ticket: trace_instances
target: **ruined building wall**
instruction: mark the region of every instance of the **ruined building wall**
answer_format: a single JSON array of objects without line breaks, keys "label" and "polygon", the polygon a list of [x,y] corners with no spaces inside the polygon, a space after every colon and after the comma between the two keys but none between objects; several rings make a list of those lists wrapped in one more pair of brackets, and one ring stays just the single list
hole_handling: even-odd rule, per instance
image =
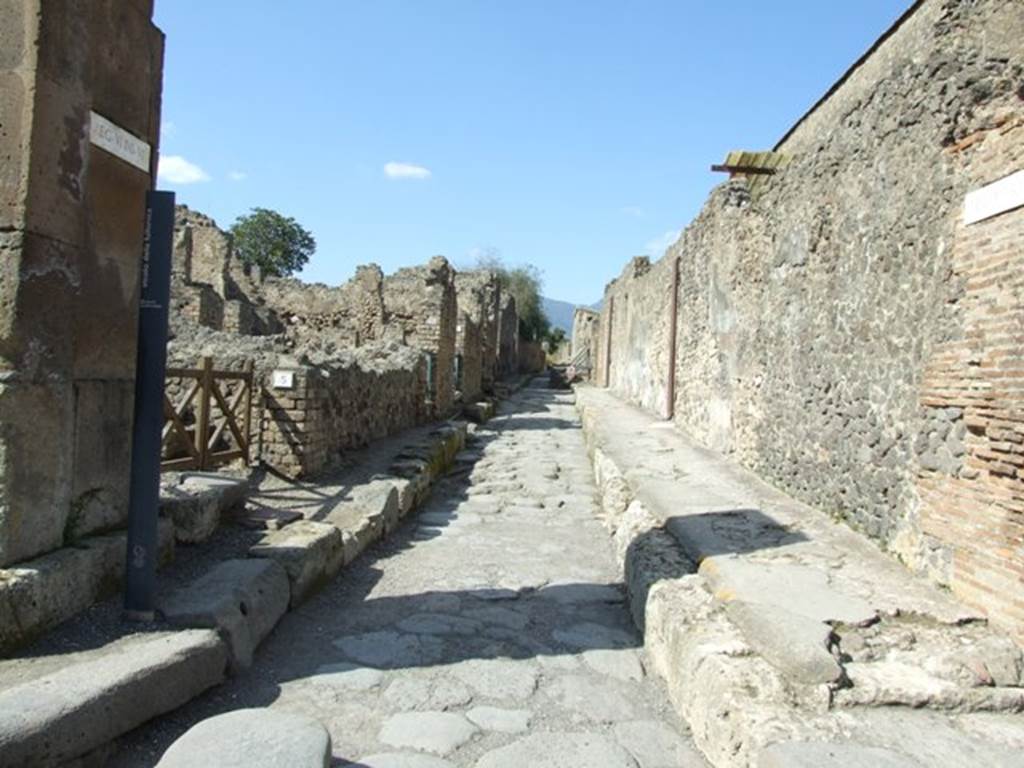
[{"label": "ruined building wall", "polygon": [[547,362],[547,354],[542,344],[538,342],[520,341],[518,348],[518,358],[519,372],[526,373],[539,373],[545,370]]},{"label": "ruined building wall", "polygon": [[[315,344],[298,348],[286,348],[284,337],[241,336],[205,329],[196,334],[172,340],[168,346],[168,366],[184,368],[197,367],[202,356],[212,357],[216,370],[241,371],[247,362],[253,363],[255,388],[251,421],[254,427],[252,457],[291,477],[312,475],[338,462],[344,453],[386,436],[428,421],[433,417],[427,406],[425,361],[419,351],[388,342],[371,342],[359,348],[332,348],[326,353]],[[177,402],[190,382],[168,379],[167,393],[172,402]],[[293,386],[274,387],[273,371],[292,371]]]},{"label": "ruined building wall", "polygon": [[585,351],[589,359],[590,365],[594,367],[597,357],[597,351],[596,346],[600,337],[600,313],[581,307],[577,307],[574,312],[571,340],[570,358],[574,359]]},{"label": "ruined building wall", "polygon": [[230,235],[218,228],[214,219],[180,204],[176,209],[173,259],[172,264],[172,311],[205,327],[245,335],[263,335],[280,332],[283,327],[277,315],[263,300],[263,278],[258,269],[241,263],[234,255],[233,241]]},{"label": "ruined building wall", "polygon": [[461,403],[474,403],[482,394],[482,382],[483,352],[482,337],[480,327],[468,313],[462,313],[458,322],[456,339],[457,371],[456,390]]},{"label": "ruined building wall", "polygon": [[298,366],[295,370],[295,387],[277,391],[266,378],[264,407],[260,425],[260,454],[262,459],[279,471],[293,477],[313,474],[337,462],[345,452],[359,448],[372,441],[417,425],[429,419],[426,395],[426,373],[424,359],[414,350],[394,344],[375,342],[358,349],[345,351],[333,359],[317,365]]},{"label": "ruined building wall", "polygon": [[385,314],[383,295],[383,273],[379,267],[371,264],[357,267],[355,276],[344,285],[332,287],[317,283],[306,283],[293,278],[267,278],[261,289],[261,294],[268,307],[272,308],[292,335],[303,336],[320,333],[335,334],[354,347],[384,337]]},{"label": "ruined building wall", "polygon": [[926,0],[793,130],[777,148],[792,159],[778,174],[752,185],[738,179],[718,187],[675,246],[655,265],[634,261],[607,289],[602,313],[599,372],[607,362],[613,390],[656,413],[667,414],[671,268],[679,260],[675,421],[704,444],[729,453],[777,485],[861,529],[1024,639],[1022,520],[1024,500],[1020,419],[1024,406],[1020,367],[1022,354],[1021,211],[967,226],[961,218],[966,194],[1021,169],[1024,140],[1024,5],[1016,0]]},{"label": "ruined building wall", "polygon": [[448,416],[454,406],[454,376],[457,311],[454,271],[445,258],[436,255],[425,266],[401,269],[384,279],[383,296],[386,315],[385,338],[416,348],[432,356],[430,392],[433,402],[433,412],[438,417]]},{"label": "ruined building wall", "polygon": [[[126,520],[134,385],[140,262],[146,190],[150,188],[157,155],[164,36],[151,23],[152,2],[144,0],[93,0],[88,14],[71,13],[57,0],[0,3],[0,382],[0,567],[39,556],[83,535],[122,526]],[[152,146],[150,168],[143,171],[90,142],[91,110]]]},{"label": "ruined building wall", "polygon": [[500,306],[498,320],[498,350],[497,373],[499,378],[512,375],[518,371],[519,322],[514,296],[503,294],[500,298]]},{"label": "ruined building wall", "polygon": [[500,309],[500,287],[495,274],[486,270],[458,272],[455,278],[458,308],[460,313],[466,313],[471,323],[477,326],[480,339],[480,387],[482,392],[491,392],[496,377],[498,354],[498,321]]}]

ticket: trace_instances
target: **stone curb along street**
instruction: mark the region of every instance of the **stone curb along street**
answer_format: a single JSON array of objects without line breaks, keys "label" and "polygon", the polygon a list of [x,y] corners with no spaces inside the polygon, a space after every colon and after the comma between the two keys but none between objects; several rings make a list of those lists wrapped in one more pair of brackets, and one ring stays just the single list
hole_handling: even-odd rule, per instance
[{"label": "stone curb along street", "polygon": [[[225,679],[225,673],[239,674],[252,664],[254,652],[290,608],[294,609],[400,521],[426,499],[432,487],[445,473],[466,441],[466,424],[454,422],[435,429],[394,463],[392,477],[350,490],[356,500],[349,515],[323,523],[300,521],[268,533],[250,551],[250,560],[227,560],[162,600],[158,607],[169,623],[188,630],[132,636],[97,649],[41,660],[39,665],[16,658],[0,662],[0,766],[56,766],[90,753],[109,754],[111,741],[144,722],[180,706]],[[209,517],[209,504],[202,499],[173,518],[191,532],[198,517]],[[217,483],[225,486],[228,506],[238,505],[237,485],[230,481]],[[123,556],[123,537],[113,537]],[[224,510],[215,507],[217,524]],[[183,529],[168,523],[166,532]]]},{"label": "stone curb along street", "polygon": [[642,628],[649,665],[664,681],[679,715],[691,727],[696,744],[714,766],[1020,766],[1024,757],[1024,659],[1020,648],[946,593],[912,575],[855,532],[779,492],[717,454],[700,447],[669,424],[596,388],[581,386],[577,402],[601,497],[601,516],[614,541],[635,623]]}]

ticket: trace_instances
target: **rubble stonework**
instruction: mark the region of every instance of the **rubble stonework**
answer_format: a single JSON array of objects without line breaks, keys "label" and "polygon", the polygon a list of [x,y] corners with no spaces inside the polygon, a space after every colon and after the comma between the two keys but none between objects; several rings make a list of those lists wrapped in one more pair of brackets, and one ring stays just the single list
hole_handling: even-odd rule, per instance
[{"label": "rubble stonework", "polygon": [[[832,90],[775,148],[791,159],[783,170],[752,185],[739,177],[716,188],[699,214],[661,261],[634,260],[606,289],[596,367],[601,383],[654,413],[667,414],[705,445],[731,454],[783,489],[848,521],[1024,639],[1024,603],[1019,599],[1024,563],[1020,542],[1024,531],[1024,404],[1020,374],[1024,221],[1019,210],[966,226],[960,217],[967,193],[1024,168],[1024,102],[1020,88],[1024,70],[1024,7],[1016,0],[924,1]],[[679,268],[674,397],[669,392],[670,290],[676,262]]]},{"label": "rubble stonework", "polygon": [[461,312],[456,333],[456,379],[455,386],[458,398],[463,403],[473,403],[483,394],[482,378],[483,362],[483,338],[480,326],[469,313]]},{"label": "rubble stonework", "polygon": [[499,378],[515,373],[518,369],[519,321],[514,297],[508,294],[500,295],[500,302],[498,328],[498,361],[497,366]]},{"label": "rubble stonework", "polygon": [[429,377],[428,388],[435,416],[442,417],[449,415],[454,405],[455,348],[457,309],[455,285],[455,271],[443,256],[435,256],[425,266],[404,268],[384,278],[383,293],[386,321],[383,337],[421,350],[429,356],[428,367]]},{"label": "rubble stonework", "polygon": [[583,373],[590,375],[594,368],[598,355],[597,345],[600,338],[600,312],[581,307],[577,307],[574,312],[571,345],[570,360],[579,360],[579,365],[586,369]]},{"label": "rubble stonework", "polygon": [[[483,392],[492,393],[497,373],[499,337],[499,321],[501,288],[496,275],[488,269],[456,273],[456,282],[457,302],[460,313],[465,313],[469,321],[478,328],[481,346],[480,357],[480,387]],[[469,402],[471,398],[466,397],[464,401]]]},{"label": "rubble stonework", "polygon": [[[171,363],[176,367],[194,367],[202,356],[212,357],[216,369],[240,370],[247,359],[255,364],[255,378],[265,395],[252,420],[258,427],[256,456],[276,470],[292,477],[312,474],[337,461],[342,453],[385,435],[450,414],[455,404],[456,350],[458,343],[461,383],[470,387],[462,393],[462,402],[474,401],[482,391],[484,359],[492,358],[497,347],[497,280],[492,273],[469,273],[462,277],[465,318],[480,318],[479,327],[469,319],[459,331],[455,271],[442,256],[433,258],[427,265],[403,269],[386,277],[377,265],[358,266],[355,276],[343,285],[331,286],[291,278],[263,277],[234,260],[231,237],[217,228],[212,219],[180,206],[174,264]],[[270,381],[275,368],[293,372],[294,388],[277,391]],[[174,402],[184,392],[182,381],[168,380],[168,394]],[[517,329],[518,317],[509,317]]]},{"label": "rubble stonework", "polygon": [[0,3],[0,262],[4,274],[0,282],[0,567],[47,553],[78,537],[118,527],[127,517],[140,264],[146,191],[151,188],[153,175],[90,143],[90,110],[151,145],[151,164],[156,162],[160,118],[163,36],[151,21],[151,1],[94,0],[87,14],[67,13],[66,3],[55,0]]}]

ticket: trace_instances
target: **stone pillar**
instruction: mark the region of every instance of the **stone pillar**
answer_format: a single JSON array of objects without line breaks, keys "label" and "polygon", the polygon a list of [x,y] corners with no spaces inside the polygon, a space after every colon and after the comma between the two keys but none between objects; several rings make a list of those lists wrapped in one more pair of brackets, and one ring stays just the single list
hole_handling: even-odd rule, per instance
[{"label": "stone pillar", "polygon": [[[84,533],[119,526],[126,518],[140,261],[145,197],[156,163],[164,38],[151,22],[152,0],[0,0],[0,566],[32,558]],[[136,138],[117,145],[119,133],[107,133],[107,144],[134,158],[145,170],[91,143],[91,127],[101,125],[94,112]],[[138,139],[153,148],[148,162],[138,151]]]}]

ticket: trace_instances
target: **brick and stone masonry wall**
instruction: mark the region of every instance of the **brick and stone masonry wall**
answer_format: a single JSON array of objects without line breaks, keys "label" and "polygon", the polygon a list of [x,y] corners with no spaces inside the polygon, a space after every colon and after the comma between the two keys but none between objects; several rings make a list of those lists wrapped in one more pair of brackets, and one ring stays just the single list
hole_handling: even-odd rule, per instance
[{"label": "brick and stone masonry wall", "polygon": [[[0,3],[0,288],[0,568],[44,554],[77,537],[123,525],[127,517],[130,435],[133,406],[140,262],[146,190],[150,188],[156,161],[160,118],[163,36],[151,22],[152,0],[93,0],[88,14],[69,14],[60,0]],[[151,169],[142,170],[90,143],[90,111],[98,113],[152,146]]]},{"label": "brick and stone masonry wall", "polygon": [[[616,392],[656,413],[667,415],[707,446],[727,452],[777,485],[876,538],[916,569],[926,572],[1023,639],[1020,508],[1022,485],[1017,424],[1024,402],[1018,371],[1024,344],[1020,331],[1021,213],[1008,211],[990,221],[964,226],[960,217],[967,193],[1021,169],[1024,104],[1024,5],[1016,0],[925,0],[776,147],[792,159],[782,171],[753,185],[739,178],[715,188],[700,213],[661,261],[633,260],[606,291],[599,330],[597,372]],[[679,269],[676,323],[676,390],[670,403],[668,393],[671,288],[676,261]]]},{"label": "brick and stone masonry wall", "polygon": [[519,341],[518,356],[519,372],[524,373],[539,373],[545,370],[547,363],[547,354],[544,348],[540,342]]},{"label": "brick and stone masonry wall", "polygon": [[440,419],[451,413],[454,403],[454,377],[457,306],[454,279],[456,273],[444,257],[435,256],[424,266],[401,269],[383,279],[383,295],[386,317],[384,338],[408,345],[432,356],[433,360],[430,387],[434,415]]},{"label": "brick and stone masonry wall", "polygon": [[[477,326],[480,342],[480,392],[492,392],[497,373],[500,300],[500,286],[494,273],[485,270],[458,272],[455,279],[457,297],[458,311],[467,315],[471,323]],[[465,343],[460,343],[459,348],[463,350],[462,355],[467,356]]]},{"label": "brick and stone masonry wall", "polygon": [[456,390],[461,403],[472,403],[479,399],[483,391],[482,383],[483,361],[483,341],[480,327],[470,314],[462,313],[458,322],[456,340],[457,372]]},{"label": "brick and stone masonry wall", "polygon": [[592,370],[596,370],[598,355],[597,345],[600,338],[600,313],[586,308],[577,307],[574,312],[571,340],[570,359],[575,359],[585,351]]},{"label": "brick and stone masonry wall", "polygon": [[294,369],[294,388],[275,389],[268,378],[264,378],[264,408],[260,424],[260,458],[277,470],[293,477],[310,475],[338,462],[344,452],[362,447],[372,441],[420,424],[429,419],[426,397],[426,373],[424,358],[414,350],[396,345],[374,343],[340,355],[337,359],[315,366],[298,366]]},{"label": "brick and stone masonry wall", "polygon": [[517,373],[518,369],[519,321],[514,297],[505,294],[500,296],[500,307],[498,321],[498,351],[497,374],[500,379]]},{"label": "brick and stone masonry wall", "polygon": [[[238,337],[222,332],[206,331],[199,337],[169,343],[168,366],[184,368],[197,367],[201,356],[211,356],[216,370],[241,371],[248,361],[254,365],[252,457],[290,477],[309,476],[335,464],[345,452],[364,446],[372,441],[428,421],[433,417],[427,406],[425,358],[416,350],[389,342],[372,342],[364,346],[297,358],[279,351],[277,340],[267,337]],[[167,394],[176,403],[190,382],[168,379]],[[273,371],[291,371],[292,387],[274,388]]]}]

